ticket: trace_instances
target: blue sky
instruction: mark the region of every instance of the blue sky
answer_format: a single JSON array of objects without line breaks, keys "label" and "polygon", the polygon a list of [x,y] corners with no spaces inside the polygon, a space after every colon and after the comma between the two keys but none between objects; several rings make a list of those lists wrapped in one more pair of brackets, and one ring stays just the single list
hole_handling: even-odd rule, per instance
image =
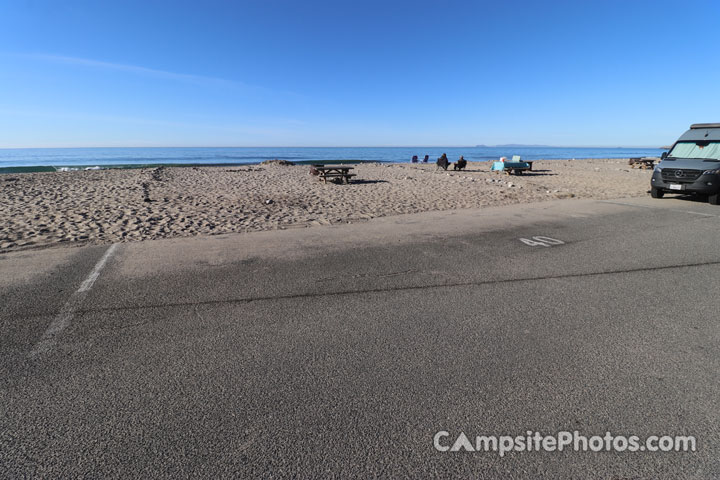
[{"label": "blue sky", "polygon": [[720,16],[719,1],[446,1],[234,1],[84,1],[0,0],[0,147],[111,146],[346,146],[461,145],[517,143],[586,146],[657,146],[670,144],[690,123],[720,121],[720,68],[715,34]]}]

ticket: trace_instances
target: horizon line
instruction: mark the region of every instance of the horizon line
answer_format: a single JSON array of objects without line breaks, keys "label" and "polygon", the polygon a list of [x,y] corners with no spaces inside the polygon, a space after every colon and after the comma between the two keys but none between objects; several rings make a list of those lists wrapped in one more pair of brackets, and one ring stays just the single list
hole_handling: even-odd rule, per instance
[{"label": "horizon line", "polygon": [[6,147],[0,146],[0,150],[57,149],[112,149],[131,148],[135,149],[164,148],[595,148],[618,149],[630,148],[641,149],[656,149],[661,150],[667,147],[645,146],[615,145],[611,146],[607,145],[547,145],[501,144],[499,145],[484,145],[480,146],[476,145],[346,145],[318,146],[284,145],[280,146],[254,145],[250,146],[228,145],[187,145],[165,146],[102,146],[98,145],[94,146],[47,146],[37,147],[33,146],[11,147]]}]

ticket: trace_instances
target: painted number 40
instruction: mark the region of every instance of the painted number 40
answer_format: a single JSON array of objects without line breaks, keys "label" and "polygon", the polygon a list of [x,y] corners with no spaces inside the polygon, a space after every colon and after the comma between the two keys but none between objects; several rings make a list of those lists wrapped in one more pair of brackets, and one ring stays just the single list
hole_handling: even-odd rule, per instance
[{"label": "painted number 40", "polygon": [[527,238],[519,238],[520,241],[529,246],[536,247],[538,246],[547,247],[564,244],[564,242],[560,240],[549,237],[543,236],[534,236],[529,239]]}]

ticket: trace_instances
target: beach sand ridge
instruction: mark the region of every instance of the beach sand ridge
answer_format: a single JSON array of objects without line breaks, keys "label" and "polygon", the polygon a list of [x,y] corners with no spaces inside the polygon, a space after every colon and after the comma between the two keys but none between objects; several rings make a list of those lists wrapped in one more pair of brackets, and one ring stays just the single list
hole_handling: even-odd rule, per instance
[{"label": "beach sand ridge", "polygon": [[219,234],[364,221],[375,217],[422,212],[474,208],[569,198],[607,199],[647,195],[651,172],[629,168],[627,160],[604,159],[600,160],[555,160],[534,162],[533,171],[520,176],[491,173],[489,162],[469,162],[466,171],[442,171],[429,164],[354,164],[355,181],[349,185],[325,184],[309,173],[309,166],[258,165],[234,167],[162,167],[149,169],[105,170],[0,175],[0,251],[64,244],[68,242],[100,244],[197,235]]}]

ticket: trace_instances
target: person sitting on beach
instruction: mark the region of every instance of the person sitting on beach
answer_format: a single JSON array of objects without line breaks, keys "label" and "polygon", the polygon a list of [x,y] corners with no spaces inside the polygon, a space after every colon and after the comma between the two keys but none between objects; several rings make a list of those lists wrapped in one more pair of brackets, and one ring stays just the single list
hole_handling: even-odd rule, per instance
[{"label": "person sitting on beach", "polygon": [[454,170],[461,170],[465,168],[467,164],[467,162],[462,155],[459,159],[455,164],[454,166]]},{"label": "person sitting on beach", "polygon": [[425,154],[427,155],[424,156],[423,163],[428,163],[429,159],[429,155]]},{"label": "person sitting on beach", "polygon": [[418,156],[416,155],[414,155],[411,160],[412,163],[418,163]]},{"label": "person sitting on beach", "polygon": [[449,167],[450,163],[445,153],[443,153],[442,156],[437,159],[436,164],[439,167],[444,169],[445,171]]}]

